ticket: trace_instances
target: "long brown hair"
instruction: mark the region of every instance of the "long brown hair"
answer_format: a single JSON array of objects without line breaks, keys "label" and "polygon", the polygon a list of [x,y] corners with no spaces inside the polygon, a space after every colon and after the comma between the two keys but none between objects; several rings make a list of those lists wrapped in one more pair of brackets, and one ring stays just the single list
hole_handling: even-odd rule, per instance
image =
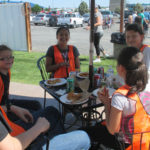
[{"label": "long brown hair", "polygon": [[148,81],[148,72],[146,66],[143,62],[143,55],[138,48],[132,47],[127,47],[123,49],[119,55],[117,62],[118,62],[118,65],[122,65],[126,70],[126,79],[125,81],[128,86],[130,86],[130,90],[128,94],[134,93],[136,92],[138,93],[144,90]]}]

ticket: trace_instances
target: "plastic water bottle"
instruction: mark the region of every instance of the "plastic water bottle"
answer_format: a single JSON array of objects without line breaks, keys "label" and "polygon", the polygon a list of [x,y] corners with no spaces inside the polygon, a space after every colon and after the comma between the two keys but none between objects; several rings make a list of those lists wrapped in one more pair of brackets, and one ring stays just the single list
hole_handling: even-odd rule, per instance
[{"label": "plastic water bottle", "polygon": [[114,71],[111,65],[110,65],[107,71],[108,78],[109,77],[110,77],[114,75]]},{"label": "plastic water bottle", "polygon": [[109,66],[109,70],[108,68],[107,73],[106,82],[108,87],[112,87],[112,82],[114,74],[114,71],[112,67],[113,66]]}]

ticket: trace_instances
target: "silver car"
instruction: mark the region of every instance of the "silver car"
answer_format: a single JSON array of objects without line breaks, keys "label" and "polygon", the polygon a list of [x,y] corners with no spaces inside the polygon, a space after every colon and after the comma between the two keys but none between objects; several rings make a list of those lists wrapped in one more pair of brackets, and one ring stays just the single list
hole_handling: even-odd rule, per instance
[{"label": "silver car", "polygon": [[90,18],[90,14],[89,13],[85,13],[83,16],[83,19],[84,23],[88,23]]},{"label": "silver car", "polygon": [[33,19],[33,23],[36,25],[40,24],[44,24],[45,25],[46,24],[45,17],[46,19],[46,14],[39,14],[34,18]]}]

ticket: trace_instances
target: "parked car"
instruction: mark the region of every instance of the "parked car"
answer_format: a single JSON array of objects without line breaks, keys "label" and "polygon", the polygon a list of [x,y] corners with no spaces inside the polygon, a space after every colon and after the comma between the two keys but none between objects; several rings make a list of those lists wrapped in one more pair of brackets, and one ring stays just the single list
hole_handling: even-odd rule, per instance
[{"label": "parked car", "polygon": [[120,18],[120,14],[114,12],[113,15],[115,17]]},{"label": "parked car", "polygon": [[55,15],[56,16],[51,16],[49,19],[48,25],[51,26],[55,27],[56,25],[57,27],[57,18],[59,18],[59,16]]},{"label": "parked car", "polygon": [[45,18],[44,16],[45,25],[47,26],[49,23],[49,19],[51,18],[51,14],[46,14]]},{"label": "parked car", "polygon": [[41,24],[45,24],[45,22],[46,14],[39,14],[34,18],[33,19],[33,23],[36,25]]},{"label": "parked car", "polygon": [[58,26],[63,25],[67,25],[67,26],[75,28],[79,26],[83,26],[84,20],[83,22],[83,17],[82,17],[77,13],[74,13],[70,14],[66,14],[63,16],[58,18],[57,26],[58,24]]},{"label": "parked car", "polygon": [[85,13],[83,16],[83,19],[84,23],[88,23],[90,18],[90,14],[89,13]]},{"label": "parked car", "polygon": [[35,14],[31,14],[30,17],[30,23],[34,22],[33,21],[33,17],[34,19],[36,15]]}]

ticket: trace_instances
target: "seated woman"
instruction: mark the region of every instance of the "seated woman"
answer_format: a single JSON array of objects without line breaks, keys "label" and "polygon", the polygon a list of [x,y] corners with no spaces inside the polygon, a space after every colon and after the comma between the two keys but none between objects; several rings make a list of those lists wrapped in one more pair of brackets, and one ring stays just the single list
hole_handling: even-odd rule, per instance
[{"label": "seated woman", "polygon": [[[98,93],[98,97],[100,101],[104,104],[105,109],[106,119],[105,125],[100,123],[93,127],[86,129],[87,132],[93,141],[98,141],[102,145],[108,148],[112,148],[116,150],[123,150],[120,140],[125,144],[126,150],[131,150],[132,148],[137,150],[138,149],[149,150],[150,130],[150,115],[147,111],[150,104],[150,97],[145,98],[144,96],[142,97],[143,93],[146,93],[145,88],[148,81],[148,74],[146,66],[143,62],[143,55],[140,50],[134,47],[125,47],[121,52],[118,58],[117,63],[117,71],[120,76],[124,79],[125,85],[116,90],[111,99],[109,96],[108,91],[109,90],[105,89],[103,91]],[[90,148],[93,150],[95,148]],[[150,95],[150,91],[149,94]]]},{"label": "seated woman", "polygon": [[68,77],[70,72],[73,71],[78,71],[80,70],[80,66],[79,53],[76,47],[75,47],[71,45],[67,45],[68,42],[70,37],[70,32],[68,28],[64,27],[59,27],[56,33],[56,37],[58,41],[57,45],[52,45],[54,46],[49,47],[46,55],[46,71],[48,72],[52,72],[52,77],[57,78],[64,78]]}]

